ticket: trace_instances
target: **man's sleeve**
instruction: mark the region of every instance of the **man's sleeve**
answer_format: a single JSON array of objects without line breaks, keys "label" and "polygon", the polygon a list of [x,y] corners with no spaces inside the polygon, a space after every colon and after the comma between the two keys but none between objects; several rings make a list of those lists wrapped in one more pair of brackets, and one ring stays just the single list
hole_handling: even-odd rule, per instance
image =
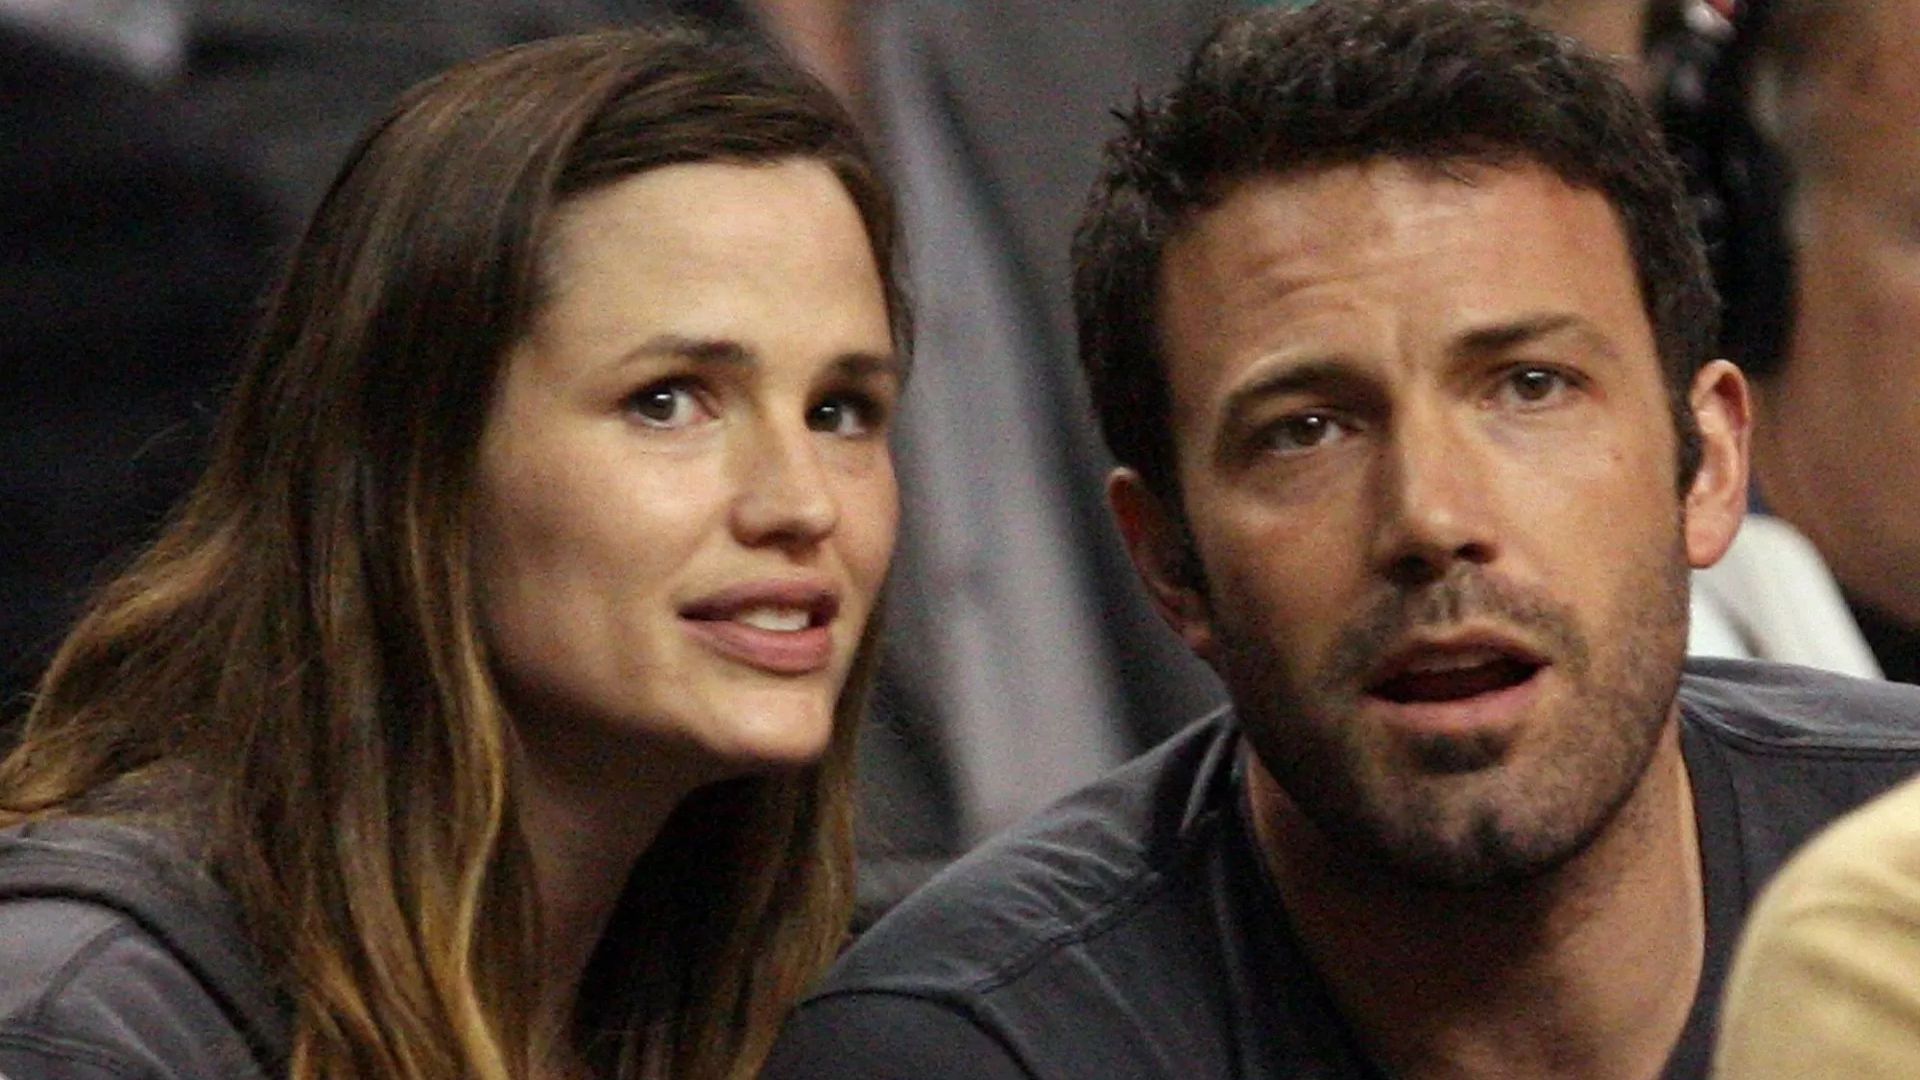
[{"label": "man's sleeve", "polygon": [[789,1022],[761,1076],[764,1080],[1036,1080],[997,1038],[961,1012],[936,1002],[900,994],[867,992],[833,995],[804,1004]]}]

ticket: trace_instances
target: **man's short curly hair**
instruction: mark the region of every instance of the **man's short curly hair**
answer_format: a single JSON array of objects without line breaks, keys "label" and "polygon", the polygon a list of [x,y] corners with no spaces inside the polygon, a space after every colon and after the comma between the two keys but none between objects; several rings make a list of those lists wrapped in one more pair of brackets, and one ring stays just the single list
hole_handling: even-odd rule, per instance
[{"label": "man's short curly hair", "polygon": [[1112,454],[1164,496],[1177,494],[1168,382],[1161,355],[1158,296],[1162,256],[1169,240],[1242,181],[1385,160],[1434,164],[1542,165],[1568,183],[1604,194],[1621,222],[1659,354],[1680,446],[1678,475],[1684,488],[1699,465],[1699,438],[1687,397],[1692,377],[1709,356],[1716,328],[1717,300],[1678,167],[1664,148],[1656,122],[1603,58],[1504,5],[1474,0],[1320,0],[1307,7],[1250,14],[1225,21],[1197,50],[1176,87],[1162,98],[1127,109],[1073,243],[1074,297],[1081,353],[1099,422]]}]

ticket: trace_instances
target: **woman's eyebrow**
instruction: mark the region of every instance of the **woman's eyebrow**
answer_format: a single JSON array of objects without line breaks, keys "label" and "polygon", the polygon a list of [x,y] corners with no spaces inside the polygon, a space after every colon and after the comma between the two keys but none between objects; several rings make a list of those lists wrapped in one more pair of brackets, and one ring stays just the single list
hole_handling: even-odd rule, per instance
[{"label": "woman's eyebrow", "polygon": [[[751,346],[729,338],[703,337],[671,333],[656,334],[622,355],[617,363],[623,364],[644,360],[677,359],[705,365],[730,366],[748,366],[760,363],[763,357]],[[904,366],[895,354],[855,350],[836,356],[830,365],[837,376],[848,378],[890,378],[898,382],[904,376]]]},{"label": "woman's eyebrow", "polygon": [[750,365],[758,362],[759,356],[755,350],[736,340],[725,338],[701,337],[669,333],[655,335],[622,355],[620,363],[642,359],[677,358],[704,364],[733,365]]},{"label": "woman's eyebrow", "polygon": [[904,376],[904,366],[895,354],[856,351],[843,354],[834,360],[832,367],[835,373],[843,377],[858,379],[878,377],[901,381]]}]

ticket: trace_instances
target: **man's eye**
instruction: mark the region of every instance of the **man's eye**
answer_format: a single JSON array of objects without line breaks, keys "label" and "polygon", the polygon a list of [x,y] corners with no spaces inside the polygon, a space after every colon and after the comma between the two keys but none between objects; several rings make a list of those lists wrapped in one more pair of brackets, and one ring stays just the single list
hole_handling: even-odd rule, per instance
[{"label": "man's eye", "polygon": [[846,437],[856,437],[872,433],[882,420],[882,410],[877,403],[865,397],[856,395],[843,395],[828,399],[812,407],[806,416],[809,430]]},{"label": "man's eye", "polygon": [[1338,419],[1323,413],[1304,413],[1279,420],[1265,427],[1258,440],[1263,451],[1285,454],[1302,452],[1334,443],[1348,434],[1348,430]]},{"label": "man's eye", "polygon": [[640,389],[627,398],[624,405],[627,412],[647,426],[666,429],[682,428],[708,417],[708,413],[691,385],[683,382],[662,382]]},{"label": "man's eye", "polygon": [[1502,388],[1504,392],[1510,394],[1513,401],[1525,405],[1533,405],[1549,402],[1571,389],[1571,381],[1566,374],[1551,368],[1536,366],[1522,366],[1509,371],[1503,379]]}]

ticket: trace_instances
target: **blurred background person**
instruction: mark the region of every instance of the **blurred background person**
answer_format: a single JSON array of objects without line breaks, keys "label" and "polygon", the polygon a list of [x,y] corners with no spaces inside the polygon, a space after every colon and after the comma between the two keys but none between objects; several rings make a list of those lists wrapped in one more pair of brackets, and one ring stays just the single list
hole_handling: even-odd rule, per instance
[{"label": "blurred background person", "polygon": [[1590,47],[1617,60],[1627,83],[1644,98],[1651,97],[1659,85],[1664,41],[1674,32],[1685,0],[1514,0],[1515,6],[1529,12],[1542,23],[1578,39]]},{"label": "blurred background person", "polygon": [[[277,232],[273,209],[240,155],[161,86],[157,75],[177,63],[177,26],[103,21],[66,25],[27,20],[0,2],[0,261],[0,533],[0,728],[25,707],[22,695],[57,642],[96,569],[146,537],[198,468],[207,427],[206,394],[222,376],[264,279]],[[99,6],[73,3],[68,14]]]},{"label": "blurred background person", "polygon": [[[1110,461],[1094,427],[1077,364],[1067,290],[1069,233],[1097,173],[1110,108],[1171,81],[1188,49],[1235,0],[1129,0],[1067,7],[1033,0],[957,5],[938,0],[896,0],[869,8],[871,107],[900,185],[921,365],[904,405],[899,440],[905,508],[882,697],[870,737],[874,757],[891,756],[907,783],[877,786],[872,803],[882,817],[870,881],[876,904],[895,897],[961,850],[1100,774],[1224,699],[1212,674],[1168,639],[1139,588],[1101,502]],[[930,807],[933,812],[887,813],[888,806]]]},{"label": "blurred background person", "polygon": [[177,63],[169,78],[170,89],[190,111],[245,151],[289,233],[307,218],[352,142],[395,96],[417,81],[458,62],[511,44],[588,29],[683,15],[717,29],[744,30],[753,24],[751,0],[354,0],[116,0],[120,7],[174,8],[179,42]]},{"label": "blurred background person", "polygon": [[898,509],[887,431],[904,372],[905,311],[891,278],[894,227],[887,194],[849,119],[827,90],[783,65],[687,36],[613,33],[532,45],[457,69],[409,94],[354,152],[296,248],[221,423],[211,466],[156,544],[97,598],[57,654],[0,783],[0,1073],[11,1076],[511,1078],[736,1077],[753,1074],[788,1006],[843,941],[851,904],[851,759]]},{"label": "blurred background person", "polygon": [[1723,349],[1752,375],[1756,394],[1755,470],[1762,507],[1777,517],[1751,519],[1727,562],[1704,577],[1709,610],[1735,651],[1920,682],[1920,449],[1911,436],[1920,424],[1920,264],[1913,178],[1920,173],[1920,2],[1831,3],[1820,0],[1748,0],[1738,5],[1695,6],[1693,58],[1675,68],[1668,91],[1668,119],[1701,184],[1718,283],[1724,299]]},{"label": "blurred background person", "polygon": [[[1676,108],[1712,197],[1721,205],[1731,337],[1744,365],[1759,373],[1755,454],[1760,490],[1774,511],[1806,532],[1844,591],[1843,628],[1892,679],[1920,682],[1920,446],[1911,437],[1920,414],[1920,237],[1914,183],[1920,163],[1920,5],[1907,0],[1849,3],[1779,0],[1742,4]],[[1742,1080],[1828,1075],[1873,1079],[1911,1076],[1920,1065],[1920,998],[1912,991],[1920,971],[1920,787],[1911,782],[1837,824],[1797,856],[1763,895],[1731,973],[1716,1077]],[[1778,572],[1759,561],[1737,600],[1767,599],[1752,583],[1780,579]]]},{"label": "blurred background person", "polygon": [[1903,1080],[1920,1074],[1920,783],[1911,781],[1830,827],[1794,857],[1763,892],[1743,935],[1729,978],[1713,1075],[1723,1080],[1802,1080],[1809,1077],[1844,1077],[1848,1080]]}]

